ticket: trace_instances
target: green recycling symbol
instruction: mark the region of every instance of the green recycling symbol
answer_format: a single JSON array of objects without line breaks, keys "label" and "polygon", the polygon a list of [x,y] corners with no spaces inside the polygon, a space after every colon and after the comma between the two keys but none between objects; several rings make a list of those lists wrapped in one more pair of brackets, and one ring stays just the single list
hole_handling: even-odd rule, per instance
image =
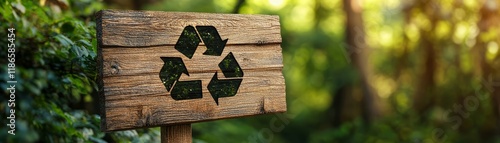
[{"label": "green recycling symbol", "polygon": [[[181,57],[159,57],[163,60],[164,64],[160,71],[159,76],[166,89],[170,92],[171,97],[175,100],[182,100],[202,98],[202,80],[178,81],[182,73],[183,73],[189,76],[189,73]],[[203,55],[216,56],[221,56],[228,39],[222,40],[215,27],[211,26],[196,26],[196,28],[192,26],[186,26],[182,32],[175,46],[175,49],[190,59],[192,58],[200,42],[203,41],[207,48]],[[218,72],[215,72],[207,88],[218,106],[218,98],[235,96],[242,81],[243,72],[231,51],[229,53],[218,65],[222,72],[225,78],[231,78],[229,79],[217,79]]]}]

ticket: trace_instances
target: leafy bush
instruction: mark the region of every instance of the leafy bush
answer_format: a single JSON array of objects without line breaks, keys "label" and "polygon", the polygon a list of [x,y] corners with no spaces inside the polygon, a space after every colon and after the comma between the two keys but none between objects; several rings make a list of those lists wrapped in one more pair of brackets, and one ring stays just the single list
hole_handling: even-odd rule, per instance
[{"label": "leafy bush", "polygon": [[[9,0],[0,3],[0,19],[1,35],[5,37],[0,39],[0,44],[4,52],[0,52],[0,57],[7,57],[7,28],[15,28],[16,60],[16,68],[15,79],[17,79],[15,105],[16,125],[15,136],[6,133],[11,129],[6,126],[9,121],[5,118],[1,119],[3,125],[0,128],[0,138],[8,142],[77,142],[132,141],[147,142],[158,140],[160,132],[156,129],[135,130],[116,132],[107,134],[100,131],[100,118],[97,114],[96,94],[97,88],[95,81],[97,77],[96,60],[96,38],[95,23],[93,19],[93,14],[104,7],[101,3],[88,0],[69,1],[55,1]],[[0,86],[4,95],[8,95],[7,86],[8,75],[7,70],[7,60],[1,60],[0,64],[4,66],[0,70]],[[1,96],[0,108],[2,112],[2,117],[7,117],[10,109],[7,105],[8,96]]]}]

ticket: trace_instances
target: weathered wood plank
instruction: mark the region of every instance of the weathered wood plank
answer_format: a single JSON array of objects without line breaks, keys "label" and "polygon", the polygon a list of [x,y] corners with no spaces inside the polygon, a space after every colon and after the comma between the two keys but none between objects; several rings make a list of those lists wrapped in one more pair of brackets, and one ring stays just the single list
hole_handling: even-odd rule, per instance
[{"label": "weathered wood plank", "polygon": [[[282,72],[282,52],[279,20],[277,16],[217,14],[180,13],[125,11],[103,11],[98,15],[97,23],[99,79],[102,124],[101,128],[105,131],[110,131],[149,127],[174,125],[205,121],[287,111],[286,110],[285,84]],[[190,60],[173,47],[186,25],[206,25],[216,27],[223,40],[229,38],[221,56],[202,55],[206,48],[205,44],[200,44]],[[159,76],[162,67],[164,63],[160,57],[180,57],[189,73],[180,75],[179,81],[201,80],[202,91],[202,98],[185,100],[174,100],[163,84]],[[217,105],[207,87],[217,71],[219,79],[226,79],[218,65],[230,51],[244,73],[244,77],[236,77],[242,80],[235,96],[219,98]]]},{"label": "weathered wood plank", "polygon": [[[203,88],[203,98],[199,99],[175,101],[165,89],[156,75],[131,76],[127,77],[110,77],[103,82],[112,85],[121,85],[119,86],[110,86],[104,91],[106,96],[106,108],[107,120],[118,124],[108,124],[107,129],[112,130],[116,130],[122,128],[137,128],[145,125],[150,126],[157,126],[165,124],[197,122],[201,121],[236,117],[240,115],[245,116],[277,112],[286,112],[285,96],[284,79],[278,75],[272,74],[281,74],[281,70],[277,70],[271,74],[266,71],[256,72],[247,72],[243,80],[236,96],[223,98],[219,98],[219,105],[215,104],[213,99],[207,89]],[[202,87],[207,87],[209,81],[213,74],[205,74],[199,76],[202,80]],[[155,107],[152,113],[146,114],[142,111],[144,107]],[[144,121],[148,123],[136,123],[141,118],[148,118],[152,121]],[[267,105],[264,104],[265,99],[277,102]],[[179,116],[190,112],[191,116]],[[204,114],[204,112],[217,113],[215,114]],[[157,114],[162,112],[167,112],[170,114]],[[259,76],[263,74],[267,75],[267,77]],[[124,108],[125,111],[119,110]],[[282,103],[277,105],[272,104]],[[275,106],[279,107],[271,108]]]},{"label": "weathered wood plank", "polygon": [[206,25],[215,26],[223,39],[232,39],[227,42],[228,45],[239,44],[254,44],[281,43],[279,16],[257,15],[214,14],[179,12],[129,11],[121,11],[105,10],[98,13],[98,18],[102,18],[102,41],[103,46],[143,47],[148,46],[175,45],[184,27],[189,25],[196,26]]},{"label": "weathered wood plank", "polygon": [[[156,66],[164,64],[160,57],[181,57],[188,69],[189,73],[198,73],[218,70],[221,73],[217,65],[225,56],[204,56],[202,53],[206,50],[205,46],[199,46],[192,59],[187,58],[171,46],[160,46],[158,47],[147,47],[148,51],[143,48],[103,48],[103,53],[107,55],[104,59],[105,63],[103,69],[104,75],[109,76],[120,76],[151,73],[160,71],[161,66]],[[271,44],[262,46],[250,45],[239,45],[227,46],[222,54],[222,55],[226,55],[230,52],[235,51],[239,51],[233,53],[237,61],[239,61],[241,68],[246,69],[269,68],[278,68],[282,67],[281,48],[279,44]],[[206,61],[217,61],[212,63],[206,63]],[[120,70],[125,67],[128,70]],[[144,64],[136,64],[138,63],[146,63]]]},{"label": "weathered wood plank", "polygon": [[[107,96],[106,100],[115,100],[115,98],[125,98],[122,100],[126,100],[134,96],[149,95],[147,96],[160,95],[170,95],[165,93],[165,88],[158,77],[158,75],[150,74],[141,75],[121,77],[117,76],[113,77],[108,77],[103,80],[109,85],[104,91]],[[243,79],[242,84],[249,84],[246,86],[240,86],[239,92],[247,92],[251,93],[255,92],[259,93],[264,92],[282,92],[278,90],[268,91],[260,91],[263,90],[269,90],[278,88],[284,84],[282,76],[280,72],[282,70],[271,70],[269,71],[260,71],[248,72]],[[198,77],[194,79],[202,79],[202,86],[206,87],[213,75],[213,73],[205,73],[201,74],[191,75]],[[203,89],[204,94],[209,92],[205,89]],[[180,81],[185,81],[182,75]],[[246,88],[247,87],[257,87],[259,88]],[[221,78],[222,78],[222,75],[217,75]]]}]

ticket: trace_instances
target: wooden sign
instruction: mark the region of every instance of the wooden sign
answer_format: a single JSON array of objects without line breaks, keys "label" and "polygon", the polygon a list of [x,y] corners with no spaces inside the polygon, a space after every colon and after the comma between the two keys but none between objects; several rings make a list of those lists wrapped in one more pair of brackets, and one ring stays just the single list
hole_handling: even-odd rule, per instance
[{"label": "wooden sign", "polygon": [[211,14],[201,13],[158,12],[105,10],[97,14],[98,62],[100,75],[99,80],[101,107],[102,130],[109,131],[148,127],[174,125],[205,121],[286,111],[285,83],[282,73],[282,55],[279,17],[264,15]]}]

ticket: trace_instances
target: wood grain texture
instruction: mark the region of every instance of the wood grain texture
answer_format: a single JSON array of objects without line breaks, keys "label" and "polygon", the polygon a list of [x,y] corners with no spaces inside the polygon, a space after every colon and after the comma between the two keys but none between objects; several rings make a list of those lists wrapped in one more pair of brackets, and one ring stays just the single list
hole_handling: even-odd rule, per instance
[{"label": "wood grain texture", "polygon": [[192,141],[192,131],[191,124],[182,124],[180,125],[176,125],[161,127],[161,142],[164,143],[191,143]]},{"label": "wood grain texture", "polygon": [[257,15],[216,14],[198,13],[170,12],[134,11],[101,11],[98,17],[102,19],[102,46],[136,47],[170,45],[175,45],[177,40],[185,26],[191,25],[195,26],[212,26],[216,27],[221,37],[230,39],[227,44],[229,45],[238,44],[254,44],[281,43],[279,16]]},{"label": "wood grain texture", "polygon": [[[262,114],[286,111],[285,82],[282,73],[282,54],[279,18],[276,16],[191,13],[149,12],[137,11],[102,11],[97,15],[98,61],[100,75],[98,83],[100,88],[99,94],[101,105],[101,130],[110,131],[149,127],[173,125]],[[222,39],[229,39],[221,56],[212,56],[202,55],[206,48],[201,42],[191,60],[173,48],[184,27],[190,25],[204,25],[216,27]],[[202,89],[203,97],[199,99],[183,100],[173,100],[158,76],[164,62],[159,57],[181,57],[190,75],[182,74],[179,81],[196,80],[202,80]],[[219,80],[225,78],[217,64],[231,51],[244,73],[242,82],[235,96],[219,98],[219,106],[215,103],[207,87],[213,75],[217,72]]]}]

